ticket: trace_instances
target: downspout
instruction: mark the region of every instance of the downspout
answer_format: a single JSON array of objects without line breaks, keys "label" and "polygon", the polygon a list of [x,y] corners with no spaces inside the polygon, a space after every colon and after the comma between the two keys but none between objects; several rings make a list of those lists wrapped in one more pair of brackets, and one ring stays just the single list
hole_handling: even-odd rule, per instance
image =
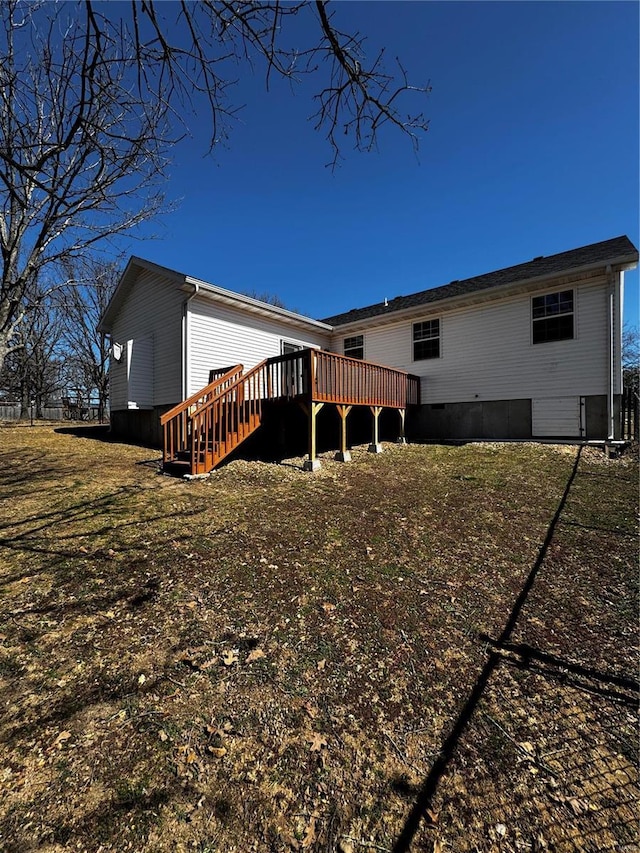
[{"label": "downspout", "polygon": [[615,301],[614,278],[611,265],[607,264],[606,271],[608,286],[607,294],[608,304],[608,377],[607,400],[608,432],[608,440],[613,441],[615,437],[614,392],[615,336]]},{"label": "downspout", "polygon": [[188,305],[199,292],[199,285],[195,282],[191,282],[194,291],[185,299],[182,305],[182,400],[187,399],[189,361],[188,338]]}]

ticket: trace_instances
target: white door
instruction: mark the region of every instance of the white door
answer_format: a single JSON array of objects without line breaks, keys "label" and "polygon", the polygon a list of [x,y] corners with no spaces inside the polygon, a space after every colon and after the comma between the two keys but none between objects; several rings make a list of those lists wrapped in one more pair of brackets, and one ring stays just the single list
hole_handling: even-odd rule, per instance
[{"label": "white door", "polygon": [[537,438],[581,438],[584,433],[581,415],[582,408],[580,396],[566,396],[562,397],[535,398],[532,401],[532,437]]}]

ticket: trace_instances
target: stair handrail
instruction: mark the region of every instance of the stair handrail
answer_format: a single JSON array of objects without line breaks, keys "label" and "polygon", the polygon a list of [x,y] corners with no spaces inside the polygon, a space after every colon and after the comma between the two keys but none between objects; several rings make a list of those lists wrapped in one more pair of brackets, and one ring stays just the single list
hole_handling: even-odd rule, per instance
[{"label": "stair handrail", "polygon": [[242,363],[226,369],[227,373],[217,378],[185,400],[177,404],[171,409],[161,415],[160,423],[163,427],[168,421],[193,405],[198,403],[204,397],[210,397],[223,383],[231,378],[228,374],[234,374],[234,380],[237,376],[242,374],[244,368]]},{"label": "stair handrail", "polygon": [[190,440],[192,416],[195,411],[208,400],[215,396],[219,390],[242,374],[243,366],[239,364],[227,370],[224,375],[220,376],[203,388],[162,415],[160,421],[163,432],[163,463],[175,461],[181,452],[188,450]]},{"label": "stair handrail", "polygon": [[[264,370],[270,359],[265,359],[248,371],[239,376],[229,384],[219,388],[217,392],[199,406],[190,417],[192,427],[191,434],[191,470],[193,474],[206,473],[234,449],[255,429],[255,425],[247,427],[244,421],[240,423],[239,413],[236,424],[238,433],[242,432],[242,436],[234,443],[229,444],[227,435],[223,454],[217,453],[215,432],[222,407],[225,403],[236,404],[236,413],[243,407],[243,415],[246,404],[250,406],[249,417],[255,421],[260,419],[262,412],[262,402],[267,385],[265,373],[264,381],[258,384],[258,394],[245,394],[245,389],[255,390],[256,384],[253,379]],[[217,412],[210,411],[217,407]]]},{"label": "stair handrail", "polygon": [[230,383],[223,388],[220,388],[199,406],[192,414],[192,416],[201,415],[206,409],[211,407],[226,394],[234,391],[244,382],[252,378],[257,373],[267,365],[270,359],[264,359],[248,371],[244,372],[240,375],[236,376]]}]

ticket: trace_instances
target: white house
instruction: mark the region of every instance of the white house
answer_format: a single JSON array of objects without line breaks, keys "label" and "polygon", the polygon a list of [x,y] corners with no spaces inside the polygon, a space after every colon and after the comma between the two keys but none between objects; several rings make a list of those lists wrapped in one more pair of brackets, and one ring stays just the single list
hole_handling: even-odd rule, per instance
[{"label": "white house", "polygon": [[210,370],[240,364],[249,369],[263,360],[304,347],[325,350],[413,374],[420,377],[421,405],[407,408],[407,431],[414,439],[535,438],[610,439],[619,438],[619,396],[621,392],[621,345],[624,271],[636,267],[639,252],[627,237],[623,236],[481,275],[316,321],[132,257],[101,321],[101,329],[112,337],[111,414],[114,433],[159,442],[159,416],[207,384]]},{"label": "white house", "polygon": [[211,370],[238,364],[250,369],[266,358],[309,347],[328,349],[331,343],[331,327],[326,324],[176,272],[132,256],[100,323],[100,329],[110,335],[112,343],[110,370],[110,403],[112,431],[118,436],[129,436],[156,444],[161,442],[159,416],[206,385]]}]

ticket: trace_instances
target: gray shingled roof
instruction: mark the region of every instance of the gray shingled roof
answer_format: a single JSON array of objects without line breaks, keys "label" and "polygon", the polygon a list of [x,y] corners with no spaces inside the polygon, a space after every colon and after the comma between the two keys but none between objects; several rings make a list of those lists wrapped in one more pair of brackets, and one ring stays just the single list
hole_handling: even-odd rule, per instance
[{"label": "gray shingled roof", "polygon": [[335,315],[321,320],[327,324],[336,326],[385,314],[416,306],[426,305],[445,299],[531,279],[565,273],[578,268],[624,260],[638,261],[638,250],[626,236],[620,236],[612,239],[546,257],[540,257],[531,261],[474,277],[389,300],[387,305],[380,303]]}]

